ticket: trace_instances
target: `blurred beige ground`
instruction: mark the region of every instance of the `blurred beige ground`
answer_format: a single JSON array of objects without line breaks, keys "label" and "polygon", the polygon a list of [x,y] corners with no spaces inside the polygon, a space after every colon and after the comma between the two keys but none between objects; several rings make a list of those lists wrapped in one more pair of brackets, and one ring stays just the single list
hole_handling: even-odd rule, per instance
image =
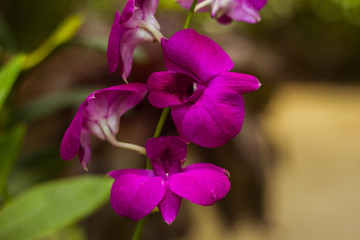
[{"label": "blurred beige ground", "polygon": [[201,208],[190,205],[193,216],[194,225],[198,227],[192,231],[185,239],[226,239],[261,240],[360,240],[360,193],[359,189],[360,177],[360,86],[324,85],[299,85],[293,84],[280,87],[261,119],[263,129],[279,155],[274,168],[269,171],[268,181],[267,216],[267,222],[264,226],[249,222],[238,223],[234,228],[230,229],[224,226],[216,206],[208,208]]}]

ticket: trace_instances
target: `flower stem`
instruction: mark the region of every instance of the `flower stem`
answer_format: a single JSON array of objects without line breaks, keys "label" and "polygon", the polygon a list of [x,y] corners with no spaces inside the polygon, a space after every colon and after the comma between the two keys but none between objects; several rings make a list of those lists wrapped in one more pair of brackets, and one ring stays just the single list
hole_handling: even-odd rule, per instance
[{"label": "flower stem", "polygon": [[153,137],[156,138],[154,137],[159,137],[161,134],[162,129],[163,129],[164,124],[170,111],[170,107],[166,108],[164,108],[161,115],[159,120],[155,131]]},{"label": "flower stem", "polygon": [[196,5],[194,12],[195,10],[195,12],[202,8],[207,6],[212,3],[212,0],[206,0]]},{"label": "flower stem", "polygon": [[113,145],[117,147],[128,149],[139,152],[141,154],[146,155],[145,148],[134,144],[122,142],[118,141],[112,133],[108,126],[108,125],[105,120],[102,119],[98,121],[98,123],[106,137],[107,140]]},{"label": "flower stem", "polygon": [[138,222],[132,238],[132,240],[136,240],[140,239],[141,234],[145,224],[147,218],[146,217],[144,218],[139,221]]},{"label": "flower stem", "polygon": [[147,23],[148,22],[144,22],[140,24],[140,28],[141,27],[147,31],[155,37],[155,39],[159,42],[161,42],[161,38],[163,38],[163,37],[162,33],[151,24]]},{"label": "flower stem", "polygon": [[[153,137],[159,137],[163,128],[165,122],[170,111],[170,107],[166,108],[164,108],[161,115],[155,130]],[[147,217],[146,217],[138,221],[138,222],[132,238],[132,240],[139,240]],[[198,0],[194,0],[190,9],[187,15],[183,29],[187,29],[188,28],[192,18],[196,4],[197,4]],[[148,158],[147,157],[146,164],[146,169],[151,169],[151,164]]]},{"label": "flower stem", "polygon": [[184,26],[183,25],[183,29],[187,29],[188,28],[192,18],[195,8],[196,4],[197,4],[198,0],[194,0],[190,9],[187,15]]}]

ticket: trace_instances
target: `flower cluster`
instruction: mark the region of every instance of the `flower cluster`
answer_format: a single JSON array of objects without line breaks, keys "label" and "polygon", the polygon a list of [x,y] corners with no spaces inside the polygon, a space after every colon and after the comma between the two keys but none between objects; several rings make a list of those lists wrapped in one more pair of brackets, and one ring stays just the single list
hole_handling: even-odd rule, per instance
[{"label": "flower cluster", "polygon": [[[257,90],[261,85],[255,76],[230,71],[233,67],[233,62],[224,50],[211,39],[191,29],[180,30],[168,39],[160,33],[160,26],[154,16],[159,0],[128,0],[121,14],[117,12],[109,37],[107,56],[110,73],[115,72],[119,67],[123,80],[127,83],[94,92],[83,102],[63,138],[60,149],[61,159],[71,160],[78,154],[82,167],[86,169],[91,157],[90,136],[93,135],[102,140],[106,140],[115,146],[134,150],[146,155],[152,165],[152,169],[123,169],[111,171],[107,174],[115,179],[111,191],[110,202],[117,215],[125,216],[137,221],[149,214],[157,206],[165,222],[169,224],[176,218],[183,198],[200,205],[210,205],[225,197],[230,190],[229,173],[224,169],[208,163],[199,163],[184,167],[187,149],[187,144],[191,142],[198,145],[211,148],[222,146],[240,133],[244,117],[244,107],[243,94]],[[120,118],[130,109],[134,107],[144,99],[146,95],[149,102],[154,106],[160,108],[171,108],[171,115],[179,136],[156,137],[146,140],[145,147],[118,141],[116,137],[120,127]],[[219,23],[228,23],[233,20],[255,23],[260,20],[259,10],[266,4],[266,0],[200,0],[194,11],[208,11]],[[127,81],[131,71],[133,52],[138,43],[156,41],[160,42],[167,71],[151,73],[146,84]],[[179,4],[188,10],[192,4],[193,0],[178,0]]]}]

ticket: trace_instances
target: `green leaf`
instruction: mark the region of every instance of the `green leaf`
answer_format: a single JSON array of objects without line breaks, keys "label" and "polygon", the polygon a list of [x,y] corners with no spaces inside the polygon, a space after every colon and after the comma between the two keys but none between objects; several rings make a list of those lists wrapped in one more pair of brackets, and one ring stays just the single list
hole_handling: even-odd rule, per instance
[{"label": "green leaf", "polygon": [[28,69],[35,66],[39,63],[45,58],[58,46],[66,42],[72,38],[75,34],[81,25],[83,24],[84,20],[83,16],[78,14],[74,14],[66,18],[48,39],[38,48],[30,54],[22,68],[24,69]]},{"label": "green leaf", "polygon": [[80,227],[76,225],[72,226],[70,226],[57,232],[52,235],[48,236],[45,238],[40,238],[43,240],[82,240],[86,240],[86,235],[84,230]]},{"label": "green leaf", "polygon": [[26,55],[22,54],[18,54],[9,61],[0,71],[0,111],[13,86],[13,85],[17,78],[26,59]]},{"label": "green leaf", "polygon": [[109,201],[110,191],[112,180],[103,176],[87,176],[68,178],[68,179],[52,181],[38,185],[28,190],[16,198],[9,204],[4,207],[0,212],[0,239],[23,240],[30,240],[48,236],[61,229],[72,224],[97,210],[101,206]]},{"label": "green leaf", "polygon": [[24,137],[26,129],[25,125],[19,125],[8,131],[4,133],[0,136],[0,151],[1,155],[0,168],[0,188],[1,192],[5,192],[6,186],[6,182],[13,166],[16,159]]}]

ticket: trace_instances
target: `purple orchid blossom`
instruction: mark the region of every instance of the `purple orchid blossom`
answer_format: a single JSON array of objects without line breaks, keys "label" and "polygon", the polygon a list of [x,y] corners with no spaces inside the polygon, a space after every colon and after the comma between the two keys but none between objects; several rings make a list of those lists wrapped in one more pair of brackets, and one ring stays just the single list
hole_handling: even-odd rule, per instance
[{"label": "purple orchid blossom", "polygon": [[[259,12],[266,4],[267,0],[199,0],[195,8],[195,11],[204,12],[210,12],[211,17],[216,19],[219,23],[228,24],[233,20],[238,21],[243,21],[249,23],[255,23],[261,20]],[[188,10],[191,7],[193,0],[177,0],[180,5]]]},{"label": "purple orchid blossom", "polygon": [[60,157],[64,160],[71,160],[77,155],[78,155],[83,168],[86,169],[91,156],[90,139],[90,135],[93,134],[103,140],[107,140],[115,145],[132,149],[141,152],[141,148],[132,144],[117,142],[115,136],[118,132],[120,123],[120,118],[124,113],[144,99],[147,92],[145,84],[137,83],[131,83],[111,87],[93,92],[81,105],[72,122],[64,135],[60,148]]},{"label": "purple orchid blossom", "polygon": [[127,82],[127,78],[131,72],[134,48],[141,42],[152,42],[156,40],[160,42],[162,35],[159,31],[160,26],[154,16],[159,0],[129,0],[126,4],[121,15],[117,11],[115,18],[109,37],[107,53],[108,64],[110,73],[113,73],[119,66],[124,81]]},{"label": "purple orchid blossom", "polygon": [[182,168],[186,156],[187,146],[185,142],[179,137],[169,136],[149,139],[146,143],[146,153],[152,164],[154,170],[138,169],[124,169],[112,171],[107,174],[115,179],[111,191],[110,201],[115,212],[119,215],[127,217],[137,221],[143,218],[147,215],[157,206],[161,213],[165,222],[171,224],[176,217],[180,208],[182,198],[186,199],[197,204],[206,206],[211,205],[217,201],[225,197],[230,190],[229,173],[225,170],[212,164],[202,163],[193,164],[187,167]]},{"label": "purple orchid blossom", "polygon": [[223,145],[238,134],[242,126],[244,115],[244,105],[242,94],[257,90],[261,85],[257,79],[253,76],[239,73],[227,72],[233,68],[233,62],[221,47],[209,38],[199,34],[193,30],[187,29],[176,33],[168,40],[162,39],[162,46],[165,63],[168,70],[167,72],[156,72],[151,75],[147,82],[147,87],[149,92],[148,97],[149,102],[156,107],[160,108],[171,107],[171,114],[179,134],[186,140],[205,147],[218,147]]}]

